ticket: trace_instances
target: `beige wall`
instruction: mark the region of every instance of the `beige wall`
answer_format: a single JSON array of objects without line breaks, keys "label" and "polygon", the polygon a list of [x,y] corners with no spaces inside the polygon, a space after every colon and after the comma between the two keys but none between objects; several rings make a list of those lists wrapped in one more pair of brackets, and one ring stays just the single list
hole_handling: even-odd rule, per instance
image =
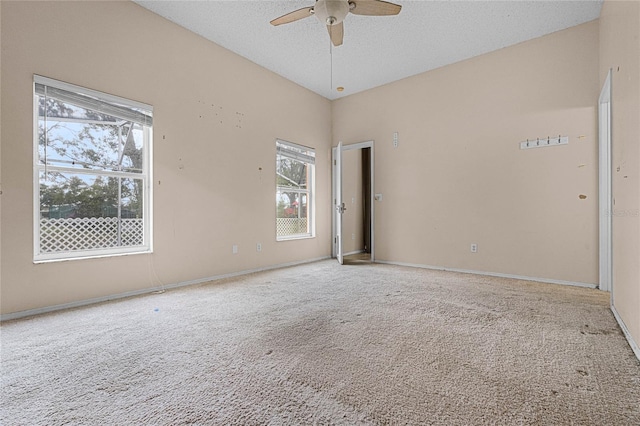
[{"label": "beige wall", "polygon": [[[2,117],[1,113],[2,109],[0,104],[0,268],[2,264],[2,243],[1,245],[2,237],[2,201],[3,197],[2,194],[3,190],[2,179],[2,127],[1,125],[2,121]],[[2,56],[0,53],[0,93],[2,93]],[[2,21],[2,8],[0,3],[0,26]],[[2,275],[0,269],[0,290],[2,290]],[[0,27],[0,48],[2,45],[2,32]],[[1,304],[2,296],[0,291],[0,306]],[[0,101],[1,103],[1,96]]]},{"label": "beige wall", "polygon": [[604,83],[608,70],[612,68],[612,184],[614,205],[613,228],[613,292],[614,306],[637,344],[640,342],[640,165],[640,2],[606,1],[601,12],[600,25],[600,86]]},{"label": "beige wall", "polygon": [[[5,314],[246,270],[330,255],[330,210],[322,207],[330,204],[330,102],[130,2],[1,2],[2,29],[2,223],[1,314]],[[33,128],[32,84],[34,73],[154,105],[154,254],[37,264],[32,264],[33,206],[32,161]],[[317,238],[285,242],[275,242],[275,137],[317,148]],[[239,254],[232,255],[232,244],[239,245]],[[256,242],[262,243],[262,252],[256,253]]]},{"label": "beige wall", "polygon": [[[614,190],[616,209],[633,212],[640,207],[638,78],[640,65],[637,53],[640,13],[637,2],[605,2],[600,25],[593,22],[332,102],[328,101],[129,2],[38,3],[0,2],[2,53],[0,58],[1,114],[0,152],[1,314],[15,312],[328,255],[330,247],[330,201],[330,139],[347,144],[374,139],[376,152],[376,192],[384,194],[383,202],[376,202],[376,257],[383,260],[588,283],[597,283],[597,99],[607,68],[614,67]],[[154,105],[154,254],[40,264],[32,264],[32,78],[35,73]],[[276,137],[317,148],[317,237],[306,241],[275,242],[274,170]],[[616,308],[638,342],[640,338],[640,219],[632,214],[614,217],[615,282]],[[560,134],[571,137],[569,146],[520,151],[519,141]],[[393,131],[399,131],[399,148],[392,147]],[[470,253],[469,244],[478,243],[479,253]],[[239,244],[240,254],[232,255],[231,244]],[[262,253],[255,252],[255,243],[262,242]]]},{"label": "beige wall", "polygon": [[[598,66],[599,26],[595,21],[335,101],[332,106],[334,144],[375,139],[375,193],[383,193],[383,201],[374,203],[376,258],[380,260],[596,284],[598,279],[597,200],[597,133],[596,108],[599,91]],[[519,150],[519,141],[555,135],[570,136],[570,145],[528,150]],[[393,148],[393,131],[399,132],[399,147]],[[470,243],[478,243],[479,253],[470,253]]]}]

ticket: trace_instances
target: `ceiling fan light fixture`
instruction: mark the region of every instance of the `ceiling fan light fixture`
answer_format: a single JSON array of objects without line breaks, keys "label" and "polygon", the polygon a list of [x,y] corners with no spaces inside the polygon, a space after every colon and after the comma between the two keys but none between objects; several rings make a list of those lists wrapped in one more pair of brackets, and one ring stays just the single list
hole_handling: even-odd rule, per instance
[{"label": "ceiling fan light fixture", "polygon": [[343,45],[344,33],[344,26],[343,21],[350,12],[357,15],[381,16],[398,14],[402,6],[382,0],[316,0],[315,5],[295,10],[270,21],[271,25],[276,26],[293,22],[315,15],[322,24],[326,25],[332,45],[337,47]]},{"label": "ceiling fan light fixture", "polygon": [[344,0],[318,0],[314,6],[314,15],[318,18],[321,23],[329,25],[335,25],[341,23],[349,12],[350,7],[348,2]]}]

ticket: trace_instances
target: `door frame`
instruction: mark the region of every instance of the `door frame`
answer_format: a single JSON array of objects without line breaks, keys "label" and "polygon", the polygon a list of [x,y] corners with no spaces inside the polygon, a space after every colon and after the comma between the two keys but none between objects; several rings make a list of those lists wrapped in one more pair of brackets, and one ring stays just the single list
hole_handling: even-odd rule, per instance
[{"label": "door frame", "polygon": [[613,259],[612,244],[612,219],[613,215],[612,196],[612,156],[611,133],[611,81],[612,73],[610,68],[600,94],[598,103],[599,145],[599,289],[611,292],[611,298],[613,302],[613,274],[612,263]]},{"label": "door frame", "polygon": [[343,239],[343,216],[345,209],[345,204],[342,198],[342,187],[343,189],[342,178],[343,167],[342,158],[343,154],[342,143],[340,140],[333,152],[333,168],[335,172],[333,173],[334,181],[334,189],[335,191],[333,197],[334,203],[334,220],[332,221],[335,232],[333,250],[338,263],[342,265],[344,262]]},{"label": "door frame", "polygon": [[[374,140],[367,141],[344,145],[342,145],[342,152],[352,150],[370,149],[369,162],[369,168],[370,190],[368,195],[370,199],[369,203],[371,211],[371,233],[370,252],[371,262],[375,262],[375,207],[374,209],[375,193],[374,177],[375,173],[374,166],[375,162],[374,149]],[[332,257],[337,258],[337,245],[336,224],[338,219],[336,194],[337,192],[336,184],[338,171],[336,167],[336,153],[337,147],[332,147],[332,235]]]}]

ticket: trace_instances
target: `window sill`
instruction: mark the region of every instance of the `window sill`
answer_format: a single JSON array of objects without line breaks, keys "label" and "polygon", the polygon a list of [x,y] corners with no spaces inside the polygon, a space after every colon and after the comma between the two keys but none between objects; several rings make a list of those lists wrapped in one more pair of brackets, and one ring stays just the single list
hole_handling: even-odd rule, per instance
[{"label": "window sill", "polygon": [[112,253],[88,254],[84,254],[76,256],[63,258],[59,257],[55,258],[44,258],[34,259],[33,262],[35,264],[42,264],[62,262],[71,261],[93,259],[106,258],[126,256],[146,254],[151,254],[154,252],[150,249],[144,249],[140,250],[132,251],[128,252]]},{"label": "window sill", "polygon": [[277,242],[286,241],[309,239],[315,238],[315,235],[309,234],[298,234],[296,235],[289,236],[283,237],[277,237],[276,240]]}]

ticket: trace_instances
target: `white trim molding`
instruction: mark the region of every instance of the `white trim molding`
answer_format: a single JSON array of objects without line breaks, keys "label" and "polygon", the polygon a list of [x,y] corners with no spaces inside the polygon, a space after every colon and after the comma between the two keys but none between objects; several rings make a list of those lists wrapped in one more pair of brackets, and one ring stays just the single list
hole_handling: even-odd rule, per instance
[{"label": "white trim molding", "polygon": [[290,267],[325,260],[330,258],[330,256],[322,257],[273,265],[264,267],[208,277],[149,288],[111,295],[44,307],[4,314],[0,315],[0,322],[12,320],[58,311],[121,299],[148,294],[162,292],[166,290],[189,286],[239,276],[260,272]]},{"label": "white trim molding", "polygon": [[443,267],[420,264],[407,263],[401,262],[387,261],[376,259],[375,262],[378,263],[395,265],[442,271],[463,273],[468,274],[506,278],[544,283],[565,285],[597,289],[597,284],[577,282],[571,281],[552,279],[533,277],[508,274],[492,272],[480,271],[455,268]]},{"label": "white trim molding", "polygon": [[612,189],[611,160],[612,156],[611,147],[611,77],[612,73],[610,69],[601,92],[598,105],[599,137],[598,141],[599,163],[598,171],[599,177],[599,288],[604,291],[611,291],[613,296],[612,253]]},{"label": "white trim molding", "polygon": [[629,331],[622,319],[613,305],[611,305],[611,310],[622,331],[637,359],[640,361],[640,348]]}]

